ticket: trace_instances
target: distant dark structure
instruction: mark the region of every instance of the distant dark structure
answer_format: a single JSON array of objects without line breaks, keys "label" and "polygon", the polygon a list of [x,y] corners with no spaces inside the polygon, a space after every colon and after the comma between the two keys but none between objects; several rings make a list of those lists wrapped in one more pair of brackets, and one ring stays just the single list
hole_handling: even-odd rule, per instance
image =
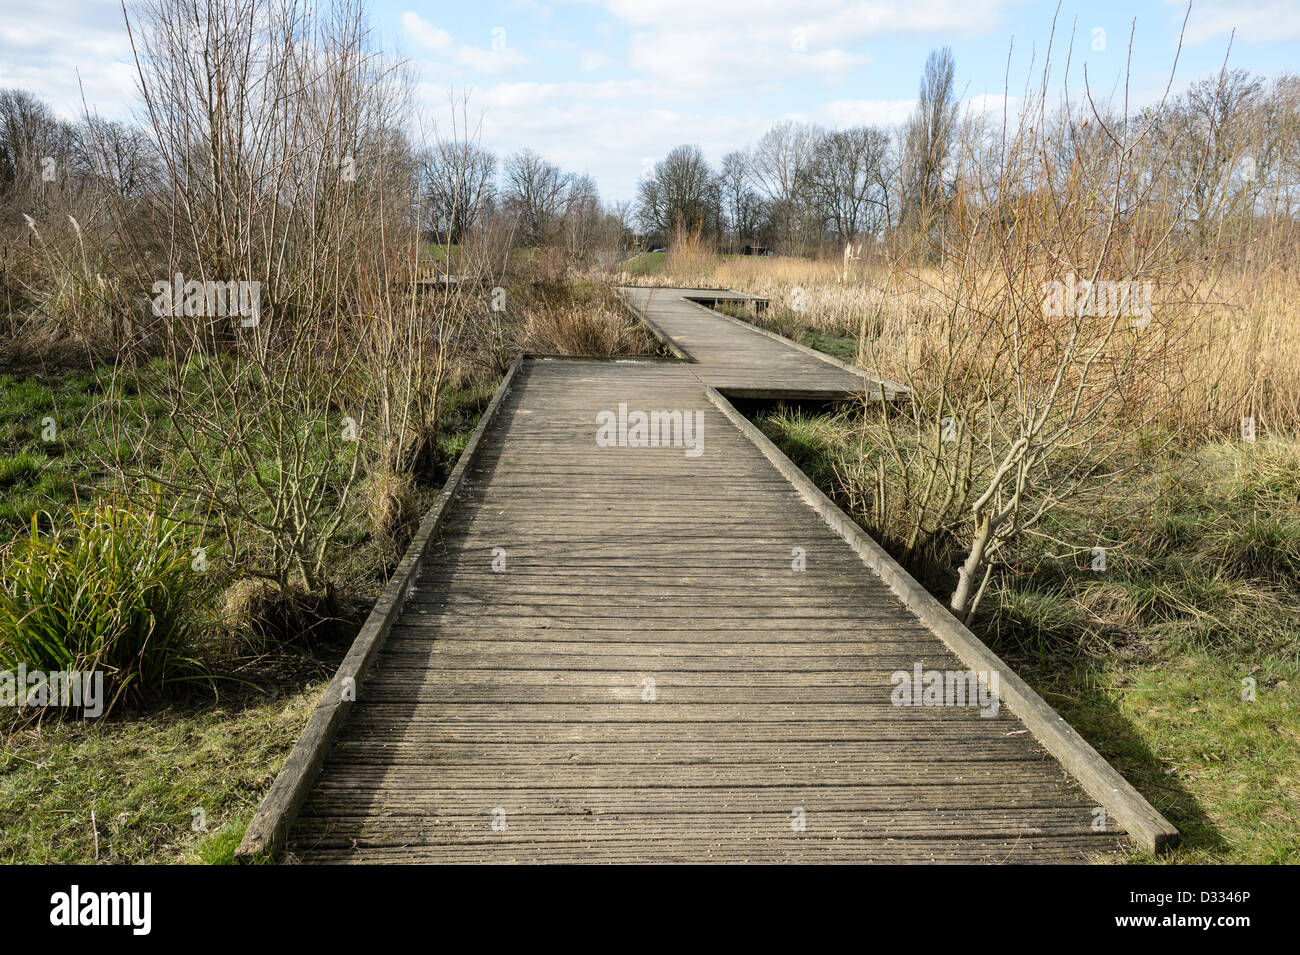
[{"label": "distant dark structure", "polygon": [[754,255],[767,256],[774,255],[774,251],[765,247],[748,245],[742,247],[741,255]]}]

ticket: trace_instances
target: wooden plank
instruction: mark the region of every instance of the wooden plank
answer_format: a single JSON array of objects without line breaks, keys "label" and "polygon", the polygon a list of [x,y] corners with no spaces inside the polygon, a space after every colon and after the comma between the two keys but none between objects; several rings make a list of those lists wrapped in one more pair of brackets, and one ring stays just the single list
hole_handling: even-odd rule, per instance
[{"label": "wooden plank", "polygon": [[300,861],[310,862],[399,864],[462,863],[562,864],[583,863],[624,864],[630,863],[683,864],[715,863],[748,864],[794,863],[839,864],[891,863],[932,864],[1000,864],[1008,862],[1076,862],[1103,857],[1115,848],[1115,838],[1101,840],[1091,836],[1021,836],[994,838],[957,838],[921,840],[867,839],[853,840],[807,838],[805,834],[766,839],[609,840],[538,844],[532,841],[508,841],[450,846],[423,846],[408,844],[377,846],[354,845],[341,849],[298,849]]},{"label": "wooden plank", "polygon": [[607,815],[621,813],[697,814],[747,812],[783,814],[788,820],[793,809],[856,812],[915,807],[937,810],[1069,807],[1076,811],[1082,805],[1069,785],[1059,782],[1030,782],[1014,788],[983,781],[964,784],[781,786],[726,785],[714,787],[639,787],[531,786],[458,789],[437,785],[416,790],[373,787],[329,792],[314,790],[303,809],[303,816],[350,816],[370,806],[379,814],[459,815],[489,813],[498,806],[513,814]]},{"label": "wooden plank", "polygon": [[340,737],[331,754],[345,763],[393,760],[410,761],[517,765],[521,763],[569,765],[612,764],[664,765],[668,764],[746,762],[759,765],[774,763],[785,765],[837,761],[847,764],[899,761],[923,755],[930,762],[1048,758],[1035,741],[1019,737],[987,737],[968,741],[961,747],[952,747],[950,739],[934,744],[914,740],[714,742],[708,744],[681,740],[567,743],[514,741],[434,742],[419,738],[361,738],[352,734]]},{"label": "wooden plank", "polygon": [[[295,834],[299,842],[315,849],[394,844],[429,846],[495,845],[526,840],[532,844],[616,840],[684,840],[752,839],[797,837],[791,826],[792,812],[549,814],[505,813],[505,832],[492,830],[493,813],[467,806],[464,814],[420,814],[397,811],[382,815],[361,814],[305,817]],[[1066,806],[967,809],[934,809],[880,808],[854,812],[805,810],[804,829],[797,838],[858,840],[888,838],[934,838],[965,833],[974,825],[988,838],[1053,835],[1088,836],[1092,817]]]},{"label": "wooden plank", "polygon": [[[615,291],[673,353],[697,363],[701,380],[737,397],[804,399],[846,398],[868,394],[889,398],[910,390],[895,382],[882,379],[870,372],[709,307],[705,303],[752,300],[741,296],[721,296],[712,290],[621,287]],[[759,367],[764,374],[754,374]]]},{"label": "wooden plank", "polygon": [[549,720],[644,724],[659,722],[733,722],[757,724],[763,722],[869,720],[933,725],[937,723],[964,722],[986,726],[989,733],[1019,730],[1021,724],[1008,716],[1005,706],[997,718],[982,717],[978,711],[968,707],[905,707],[851,703],[750,703],[742,707],[709,703],[637,703],[573,702],[555,703],[502,700],[491,702],[449,701],[368,697],[365,702],[373,721],[387,720],[392,725],[450,719],[493,721],[515,719],[527,721]]},{"label": "wooden plank", "polygon": [[966,747],[1008,741],[1033,749],[1039,745],[1027,730],[1004,726],[1005,732],[990,734],[988,726],[969,721],[921,722],[875,722],[858,719],[827,722],[792,720],[777,722],[635,722],[619,724],[565,720],[412,720],[402,726],[363,707],[353,710],[338,738],[364,742],[414,743],[431,746],[441,743],[471,743],[475,746],[488,746],[492,743],[568,743],[572,745],[597,743],[650,745],[654,743],[744,743],[751,746],[769,742],[794,744],[817,743],[897,742],[936,747],[952,747],[955,753]]}]

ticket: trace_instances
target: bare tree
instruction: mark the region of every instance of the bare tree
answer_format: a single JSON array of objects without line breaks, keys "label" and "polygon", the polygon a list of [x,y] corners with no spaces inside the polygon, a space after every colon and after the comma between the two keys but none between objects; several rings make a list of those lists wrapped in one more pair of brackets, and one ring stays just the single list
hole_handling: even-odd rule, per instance
[{"label": "bare tree", "polygon": [[634,203],[629,200],[618,200],[607,210],[618,230],[618,243],[620,250],[627,252],[631,249],[634,238],[636,217]]},{"label": "bare tree", "polygon": [[530,245],[547,245],[556,238],[572,178],[557,166],[530,149],[526,148],[506,159],[504,171],[505,182],[503,200],[508,212],[517,218],[520,239]]},{"label": "bare tree", "polygon": [[598,190],[594,178],[585,175],[571,177],[563,213],[563,232],[566,250],[572,262],[583,263],[595,245],[605,237],[602,233],[605,215],[601,207]]},{"label": "bare tree", "polygon": [[813,158],[816,147],[822,136],[821,131],[814,125],[785,121],[777,124],[767,131],[754,148],[750,162],[753,178],[774,203],[788,204],[794,201],[804,183],[804,175]]},{"label": "bare tree", "polygon": [[797,229],[807,195],[807,171],[813,160],[816,147],[823,134],[818,126],[785,120],[769,129],[753,148],[750,164],[753,179],[765,194],[770,204],[769,211],[778,234],[790,243],[798,242]]},{"label": "bare tree", "polygon": [[724,154],[719,175],[719,185],[722,196],[724,212],[728,221],[733,244],[743,244],[746,239],[753,239],[758,233],[765,211],[763,200],[752,186],[752,177],[749,155],[741,149]]},{"label": "bare tree", "polygon": [[955,63],[949,47],[929,53],[920,87],[917,105],[903,132],[901,165],[902,183],[902,226],[921,233],[929,233],[942,216],[946,193],[945,170],[951,156],[956,129],[957,109],[954,88]]},{"label": "bare tree", "polygon": [[820,141],[808,169],[807,178],[815,200],[836,236],[840,241],[852,241],[862,232],[875,232],[888,224],[888,184],[887,161],[891,138],[885,130],[871,127],[857,127],[830,133]]},{"label": "bare tree", "polygon": [[94,176],[102,187],[123,200],[141,200],[150,188],[158,183],[159,167],[147,137],[139,128],[116,121],[107,121],[92,116],[83,125],[76,145],[77,165],[86,170],[88,176]]},{"label": "bare tree", "polygon": [[1185,203],[1198,241],[1204,243],[1225,216],[1239,213],[1254,199],[1267,176],[1274,152],[1272,142],[1258,135],[1262,130],[1263,83],[1242,70],[1226,70],[1192,84],[1186,93],[1159,111],[1156,118],[1168,156],[1174,203]]},{"label": "bare tree", "polygon": [[680,145],[671,150],[664,159],[656,163],[651,175],[642,180],[638,194],[638,216],[645,230],[666,236],[679,226],[691,232],[716,230],[720,215],[720,192],[718,180],[697,145]]},{"label": "bare tree", "polygon": [[70,125],[59,120],[44,102],[22,89],[0,90],[0,194],[18,190],[27,195],[39,195],[46,190],[46,182],[66,182],[75,155],[76,134]]},{"label": "bare tree", "polygon": [[467,233],[473,229],[483,211],[492,201],[496,168],[496,157],[473,141],[456,137],[454,133],[450,138],[439,137],[423,160],[426,202],[426,218],[432,233],[441,241],[458,245]]}]

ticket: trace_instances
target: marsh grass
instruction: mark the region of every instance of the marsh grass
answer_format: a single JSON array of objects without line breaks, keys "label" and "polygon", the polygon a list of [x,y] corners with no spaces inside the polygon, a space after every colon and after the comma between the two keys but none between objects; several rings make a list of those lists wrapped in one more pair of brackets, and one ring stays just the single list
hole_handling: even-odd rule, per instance
[{"label": "marsh grass", "polygon": [[620,301],[609,283],[601,281],[577,280],[566,277],[555,283],[532,283],[522,287],[518,322],[513,338],[514,350],[545,354],[599,356],[656,355],[660,353],[659,343]]},{"label": "marsh grass", "polygon": [[[1186,288],[1180,283],[1165,289],[1172,310],[1178,310],[1177,351],[1168,353],[1169,365],[1150,369],[1177,383],[1177,392],[1161,416],[1167,427],[1197,437],[1239,433],[1241,417],[1254,416],[1260,433],[1294,434],[1300,426],[1300,399],[1292,384],[1300,378],[1300,337],[1292,333],[1292,305],[1300,296],[1300,273],[1290,266],[1300,252],[1285,246],[1266,256],[1233,261]],[[669,253],[659,263],[648,263],[624,276],[630,284],[718,286],[767,297],[771,305],[763,312],[730,312],[797,341],[809,330],[832,337],[857,338],[856,360],[865,367],[876,364],[894,377],[943,347],[945,290],[961,280],[957,273],[939,266],[910,265],[904,268],[876,259],[853,264],[847,271],[840,261],[694,254],[675,260]]]},{"label": "marsh grass", "polygon": [[34,516],[29,536],[14,541],[0,556],[0,670],[14,670],[20,665],[43,671],[105,672],[108,708],[122,698],[141,703],[158,695],[169,682],[194,675],[199,669],[191,648],[196,624],[194,612],[201,593],[200,580],[191,558],[192,533],[157,510],[142,512],[106,501],[91,509],[74,509],[59,529],[43,532]]},{"label": "marsh grass", "polygon": [[[1001,646],[1036,654],[1112,648],[1131,641],[1178,650],[1243,652],[1300,659],[1300,473],[1295,469],[1300,443],[1269,440],[1255,445],[1213,442],[1191,452],[1173,452],[1148,462],[1098,498],[1062,508],[1038,533],[1023,540],[998,576],[994,592],[1004,598],[976,622]],[[780,408],[759,418],[760,427],[801,467],[941,597],[953,583],[953,567],[960,557],[957,540],[940,538],[930,551],[909,553],[901,534],[917,520],[916,502],[898,494],[882,501],[877,491],[882,466],[887,487],[901,487],[870,426],[855,409],[827,416]],[[1105,571],[1093,571],[1094,548],[1106,549]]]}]

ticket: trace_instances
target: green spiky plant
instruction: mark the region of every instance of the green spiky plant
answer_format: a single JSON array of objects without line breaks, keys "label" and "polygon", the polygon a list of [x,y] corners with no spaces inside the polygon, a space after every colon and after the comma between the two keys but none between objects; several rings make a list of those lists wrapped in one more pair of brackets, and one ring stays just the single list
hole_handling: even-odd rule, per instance
[{"label": "green spiky plant", "polygon": [[17,540],[0,557],[0,669],[13,670],[21,664],[33,671],[104,671],[110,705],[126,697],[138,702],[157,694],[168,683],[194,674],[197,666],[189,653],[201,580],[184,526],[153,510],[142,512],[107,501],[92,508],[72,510],[68,523],[46,533],[34,514],[30,534]]}]

